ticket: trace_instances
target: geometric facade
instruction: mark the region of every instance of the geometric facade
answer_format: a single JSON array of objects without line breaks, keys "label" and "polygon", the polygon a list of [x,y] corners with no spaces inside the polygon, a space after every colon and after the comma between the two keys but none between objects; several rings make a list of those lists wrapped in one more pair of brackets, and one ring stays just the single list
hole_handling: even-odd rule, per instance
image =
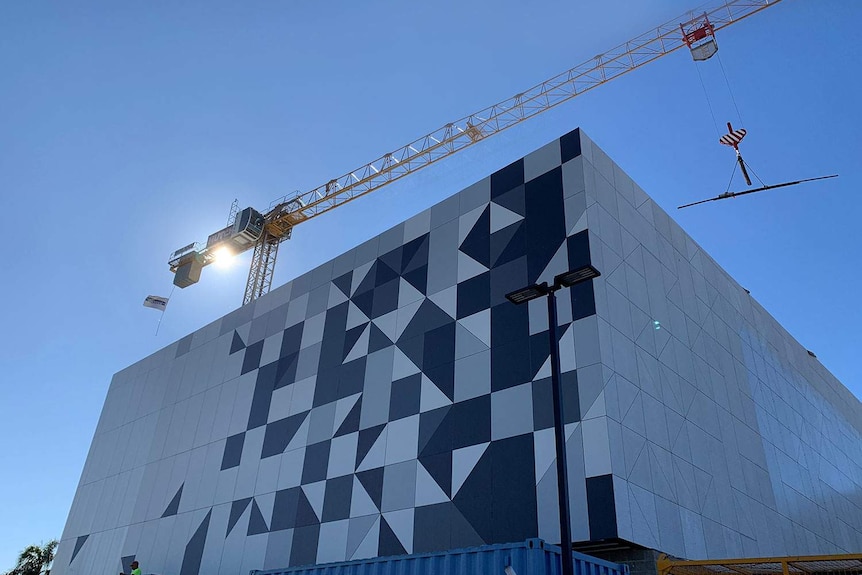
[{"label": "geometric facade", "polygon": [[590,262],[603,276],[557,294],[573,533],[574,542],[620,540],[690,558],[848,552],[862,547],[862,405],[582,132],[577,129],[416,216],[114,375],[59,547],[54,572],[112,575],[138,558],[145,571],[183,575],[229,573],[519,541],[534,537],[559,542],[546,306],[542,299],[516,307],[503,294]]}]

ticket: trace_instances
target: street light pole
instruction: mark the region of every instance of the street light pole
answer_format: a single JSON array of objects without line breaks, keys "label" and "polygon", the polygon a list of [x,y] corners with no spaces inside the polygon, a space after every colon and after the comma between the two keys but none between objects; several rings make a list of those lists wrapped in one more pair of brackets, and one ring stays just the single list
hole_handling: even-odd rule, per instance
[{"label": "street light pole", "polygon": [[561,371],[557,331],[556,293],[557,289],[548,289],[547,295],[549,328],[551,372],[551,381],[553,404],[557,471],[558,493],[560,516],[561,563],[562,575],[574,575],[574,568],[571,550],[572,538],[571,534],[570,511],[567,470],[567,453],[565,441],[563,406],[561,383]]},{"label": "street light pole", "polygon": [[561,575],[574,575],[574,567],[571,547],[572,541],[570,504],[568,490],[568,475],[561,377],[561,371],[557,325],[556,292],[563,287],[571,287],[599,276],[600,272],[589,264],[556,276],[553,285],[549,286],[547,282],[532,285],[510,293],[505,296],[512,303],[521,304],[543,296],[547,297],[548,307],[548,325],[555,440],[560,524],[561,562]]}]

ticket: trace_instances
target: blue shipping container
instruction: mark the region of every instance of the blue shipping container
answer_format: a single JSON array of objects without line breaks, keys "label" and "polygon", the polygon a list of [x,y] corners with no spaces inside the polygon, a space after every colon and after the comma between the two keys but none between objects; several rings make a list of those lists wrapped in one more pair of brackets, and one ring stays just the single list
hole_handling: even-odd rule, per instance
[{"label": "blue shipping container", "polygon": [[[560,575],[560,548],[538,539],[530,539],[522,543],[500,544],[430,553],[386,557],[264,571],[252,570],[249,575]],[[629,575],[628,567],[599,559],[573,551],[575,575]]]}]

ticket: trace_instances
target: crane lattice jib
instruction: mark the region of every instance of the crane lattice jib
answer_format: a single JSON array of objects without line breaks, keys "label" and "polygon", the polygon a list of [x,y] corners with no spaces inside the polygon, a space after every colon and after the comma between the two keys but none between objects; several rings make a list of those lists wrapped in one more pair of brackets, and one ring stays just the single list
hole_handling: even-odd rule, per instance
[{"label": "crane lattice jib", "polygon": [[[686,45],[680,31],[680,19],[675,19],[616,47],[506,100],[449,124],[367,164],[308,192],[286,196],[272,203],[266,217],[271,234],[281,236],[295,224],[326,212],[453,154],[481,140],[504,130]],[[781,0],[723,0],[692,11],[682,19],[691,19],[697,14],[706,14],[715,30],[719,30],[775,4]]]}]

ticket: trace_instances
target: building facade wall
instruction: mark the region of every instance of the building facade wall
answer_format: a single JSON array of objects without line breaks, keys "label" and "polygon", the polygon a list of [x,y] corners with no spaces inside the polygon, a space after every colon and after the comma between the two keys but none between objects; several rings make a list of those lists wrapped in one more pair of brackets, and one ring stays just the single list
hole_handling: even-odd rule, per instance
[{"label": "building facade wall", "polygon": [[691,558],[795,548],[823,552],[860,546],[859,403],[767,315],[578,129],[388,231],[114,375],[54,564],[57,573],[114,573],[134,557],[155,573],[225,573],[524,540],[530,536],[559,541],[546,312],[542,300],[516,307],[503,298],[507,292],[591,261],[604,276],[558,295],[573,540],[586,541],[617,537]]},{"label": "building facade wall", "polygon": [[578,373],[581,403],[594,403],[593,411],[600,414],[596,440],[610,444],[611,461],[603,464],[613,475],[619,537],[683,557],[769,556],[850,552],[862,548],[862,412],[859,401],[765,311],[599,148],[584,139],[583,155],[571,163],[583,172],[587,210],[580,228],[589,227],[592,261],[606,276],[594,284],[602,365]]}]

